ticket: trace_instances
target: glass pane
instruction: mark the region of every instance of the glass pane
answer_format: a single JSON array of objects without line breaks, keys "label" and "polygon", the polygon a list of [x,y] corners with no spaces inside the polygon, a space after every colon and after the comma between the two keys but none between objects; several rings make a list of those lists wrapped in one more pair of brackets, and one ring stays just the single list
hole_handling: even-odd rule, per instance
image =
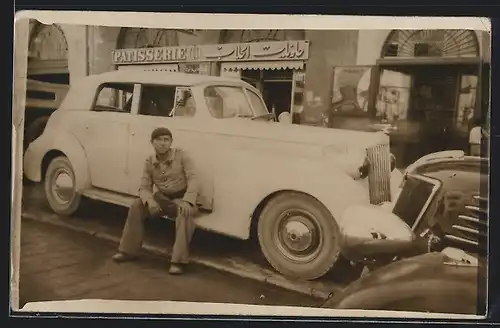
[{"label": "glass pane", "polygon": [[467,133],[470,123],[473,118],[476,105],[476,91],[478,79],[477,75],[462,75],[461,80],[460,91],[458,100],[458,104],[456,120],[456,128],[462,132]]},{"label": "glass pane", "polygon": [[100,90],[95,103],[94,110],[101,111],[129,112],[131,111],[131,107],[133,92],[133,85],[122,85],[114,87],[106,86]]},{"label": "glass pane", "polygon": [[368,102],[371,77],[371,67],[335,67],[334,78],[332,104],[333,109],[337,114],[356,115],[363,115],[367,113],[368,109]]},{"label": "glass pane", "polygon": [[234,87],[207,87],[204,92],[205,98],[210,111],[213,116],[217,118],[229,118],[237,116],[249,117],[253,117],[253,114],[244,92],[242,88]]},{"label": "glass pane", "polygon": [[385,70],[381,74],[379,90],[376,107],[377,112],[376,113],[377,117],[383,121],[391,122],[401,120],[406,120],[407,118],[410,97],[411,77],[410,75],[395,71]]},{"label": "glass pane", "polygon": [[253,108],[255,112],[255,116],[259,116],[263,115],[268,114],[268,111],[263,102],[254,92],[250,91],[248,91],[249,98]]}]

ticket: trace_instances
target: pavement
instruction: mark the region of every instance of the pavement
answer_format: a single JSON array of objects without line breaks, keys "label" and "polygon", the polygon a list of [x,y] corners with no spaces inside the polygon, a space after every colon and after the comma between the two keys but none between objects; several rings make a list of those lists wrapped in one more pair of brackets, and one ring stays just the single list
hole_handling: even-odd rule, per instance
[{"label": "pavement", "polygon": [[167,260],[148,254],[139,261],[124,263],[116,263],[111,258],[115,251],[115,245],[105,240],[99,239],[84,233],[62,227],[58,227],[34,220],[24,219],[22,223],[19,292],[20,308],[28,302],[87,299],[177,301],[267,305],[297,306],[314,307],[319,306],[320,300],[253,280],[243,278],[201,265],[191,265],[188,272],[180,276],[169,275],[167,271]]},{"label": "pavement", "polygon": [[[319,299],[325,300],[352,280],[344,270],[347,264],[340,265],[338,269],[315,281],[304,281],[287,278],[275,271],[267,262],[260,250],[256,240],[244,241],[219,235],[201,230],[197,230],[192,241],[192,262],[198,264],[243,278],[266,284],[270,287],[277,287]],[[30,219],[40,222],[84,233],[109,242],[115,250],[119,241],[127,213],[127,208],[90,200],[85,205],[79,214],[71,217],[63,217],[53,213],[46,202],[42,186],[30,184],[23,187],[22,214],[23,223]],[[143,246],[145,254],[152,254],[164,259],[169,257],[174,236],[174,223],[167,220],[149,220],[146,225],[146,239]]]}]

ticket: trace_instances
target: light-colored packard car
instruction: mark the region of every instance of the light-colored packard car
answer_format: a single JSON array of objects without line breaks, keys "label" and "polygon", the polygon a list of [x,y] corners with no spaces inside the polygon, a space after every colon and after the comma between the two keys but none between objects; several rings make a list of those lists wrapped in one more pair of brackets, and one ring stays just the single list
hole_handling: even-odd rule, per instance
[{"label": "light-colored packard car", "polygon": [[338,220],[349,205],[376,203],[390,200],[392,187],[399,185],[401,176],[391,163],[388,138],[385,134],[320,128],[276,122],[266,107],[258,90],[239,79],[176,73],[117,71],[85,77],[73,84],[60,108],[52,114],[42,135],[30,144],[24,158],[24,173],[28,179],[37,182],[44,181],[46,196],[52,209],[61,215],[71,215],[79,208],[82,196],[111,203],[127,206],[137,197],[145,158],[153,152],[149,137],[154,128],[164,126],[173,132],[173,146],[185,149],[193,159],[203,183],[198,202],[203,205],[202,214],[195,220],[200,228],[241,239],[248,239],[256,233],[263,253],[271,265],[282,274],[302,279],[315,279],[327,273],[338,259]]}]

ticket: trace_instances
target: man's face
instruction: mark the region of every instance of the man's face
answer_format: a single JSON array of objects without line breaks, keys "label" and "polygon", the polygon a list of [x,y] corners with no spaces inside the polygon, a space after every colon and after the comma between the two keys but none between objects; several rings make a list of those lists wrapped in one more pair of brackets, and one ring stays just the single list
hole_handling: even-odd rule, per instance
[{"label": "man's face", "polygon": [[169,150],[171,146],[172,142],[172,138],[167,135],[163,135],[156,138],[152,141],[153,146],[157,154],[162,155],[166,154]]}]

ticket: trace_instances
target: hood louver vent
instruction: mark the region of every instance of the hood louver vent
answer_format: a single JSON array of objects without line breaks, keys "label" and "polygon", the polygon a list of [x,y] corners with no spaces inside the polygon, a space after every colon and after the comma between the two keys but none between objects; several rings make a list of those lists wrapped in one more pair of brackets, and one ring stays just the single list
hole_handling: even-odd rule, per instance
[{"label": "hood louver vent", "polygon": [[465,211],[457,216],[457,221],[452,227],[455,233],[446,235],[446,238],[450,240],[469,247],[472,246],[477,249],[477,248],[482,249],[486,244],[488,228],[488,202],[487,198],[477,195],[473,196],[474,204],[464,205]]}]

